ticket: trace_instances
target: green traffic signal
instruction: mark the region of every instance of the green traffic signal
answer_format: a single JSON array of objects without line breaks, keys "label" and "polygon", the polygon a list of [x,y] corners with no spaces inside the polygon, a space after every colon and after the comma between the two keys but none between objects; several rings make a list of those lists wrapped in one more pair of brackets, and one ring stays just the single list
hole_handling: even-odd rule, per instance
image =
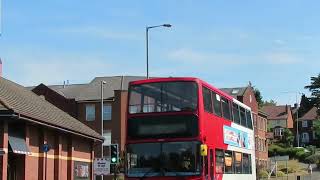
[{"label": "green traffic signal", "polygon": [[110,149],[111,163],[112,164],[117,164],[118,162],[118,144],[111,144]]}]

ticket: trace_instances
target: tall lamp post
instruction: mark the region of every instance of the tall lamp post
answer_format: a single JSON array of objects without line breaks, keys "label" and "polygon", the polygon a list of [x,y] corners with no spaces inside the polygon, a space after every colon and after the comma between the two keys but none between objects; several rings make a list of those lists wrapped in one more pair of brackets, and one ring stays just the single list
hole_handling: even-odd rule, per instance
[{"label": "tall lamp post", "polygon": [[298,127],[299,129],[299,123],[298,125],[299,119],[299,114],[298,110],[299,110],[298,98],[298,94],[301,94],[302,96],[303,93],[296,91],[298,92],[292,92],[288,91],[290,92],[282,92],[285,93],[294,93],[296,96],[296,102],[297,106],[296,115],[296,133],[297,147],[300,147],[300,142],[299,131]]},{"label": "tall lamp post", "polygon": [[146,61],[147,75],[147,79],[149,79],[149,62],[148,58],[149,60],[148,53],[148,37],[149,29],[160,27],[165,27],[169,28],[173,26],[170,24],[163,24],[161,25],[151,26],[147,26],[146,29]]},{"label": "tall lamp post", "polygon": [[[104,97],[103,93],[104,85],[105,83],[106,85],[106,81],[103,81],[102,79],[101,84],[101,134],[103,137],[103,126],[104,110],[104,101],[103,103]],[[105,157],[104,156],[103,153],[103,149],[104,147],[102,143],[101,152],[101,158]],[[101,180],[103,180],[104,179],[104,175],[102,174],[101,176]]]}]

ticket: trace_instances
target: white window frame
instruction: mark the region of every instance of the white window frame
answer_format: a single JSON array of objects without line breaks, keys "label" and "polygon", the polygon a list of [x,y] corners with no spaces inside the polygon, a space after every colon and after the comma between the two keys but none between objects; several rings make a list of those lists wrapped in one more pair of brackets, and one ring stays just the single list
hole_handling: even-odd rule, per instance
[{"label": "white window frame", "polygon": [[277,136],[283,136],[284,128],[275,128],[274,131],[274,135]]},{"label": "white window frame", "polygon": [[[86,121],[94,121],[96,117],[95,114],[96,113],[95,110],[95,104],[86,104],[85,107]],[[90,117],[92,116],[88,116],[91,115],[89,112],[90,110],[94,112],[93,113],[91,112],[92,113],[93,117],[92,115],[93,118]]]},{"label": "white window frame", "polygon": [[[302,138],[302,142],[308,143],[309,141],[310,143],[310,138],[309,133],[305,132],[304,132],[301,134]],[[308,137],[308,138],[307,139],[307,137]]]},{"label": "white window frame", "polygon": [[103,134],[104,139],[103,146],[110,146],[112,141],[112,135],[111,130],[105,130],[104,129]]},{"label": "white window frame", "polygon": [[110,104],[104,104],[103,109],[103,119],[104,121],[108,121],[112,119],[112,105]]},{"label": "white window frame", "polygon": [[304,121],[306,120],[302,121],[302,127],[308,127],[308,121]]}]

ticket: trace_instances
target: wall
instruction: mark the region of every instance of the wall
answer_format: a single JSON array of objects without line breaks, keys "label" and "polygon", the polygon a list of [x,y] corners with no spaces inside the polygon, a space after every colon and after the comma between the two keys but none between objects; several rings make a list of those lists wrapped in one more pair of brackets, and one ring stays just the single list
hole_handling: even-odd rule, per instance
[{"label": "wall", "polygon": [[[79,162],[86,163],[89,167],[89,174],[92,174],[93,145],[93,140],[91,140],[59,131],[34,124],[26,124],[22,121],[15,121],[20,124],[24,124],[25,136],[26,143],[31,151],[31,155],[22,155],[14,154],[10,152],[9,156],[15,156],[18,160],[14,163],[21,168],[17,173],[18,179],[33,180],[74,180],[74,162]],[[0,148],[5,146],[8,147],[8,136],[6,132],[8,128],[0,120]],[[7,153],[3,156],[0,156],[0,180],[7,180]],[[47,155],[47,159],[42,149],[44,143],[50,144],[51,148]],[[16,124],[10,123],[8,126],[16,127]]]}]

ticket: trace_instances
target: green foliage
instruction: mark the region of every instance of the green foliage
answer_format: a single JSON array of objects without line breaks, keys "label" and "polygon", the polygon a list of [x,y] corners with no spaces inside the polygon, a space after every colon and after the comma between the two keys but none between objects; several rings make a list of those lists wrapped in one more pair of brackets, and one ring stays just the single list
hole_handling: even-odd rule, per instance
[{"label": "green foliage", "polygon": [[314,106],[314,101],[313,103],[311,99],[306,97],[304,93],[301,97],[300,105],[298,113],[299,113],[299,117],[301,117],[306,113]]},{"label": "green foliage", "polygon": [[305,162],[307,157],[311,155],[311,154],[312,153],[303,151],[299,151],[296,153],[296,157],[299,161],[304,162]]},{"label": "green foliage", "polygon": [[316,119],[318,120],[313,121],[313,129],[315,132],[315,134],[318,140],[320,137],[320,119]]},{"label": "green foliage", "polygon": [[287,128],[285,128],[283,133],[284,133],[283,137],[280,142],[284,144],[285,144],[286,147],[292,146],[292,145],[294,141],[294,136],[292,132],[293,131],[291,131]]},{"label": "green foliage", "polygon": [[[311,99],[310,97],[311,102],[315,104],[317,108],[320,109],[320,74],[318,74],[318,76],[311,77],[311,84],[307,86],[305,86],[306,89],[310,89],[309,90],[311,93]],[[319,110],[318,109],[318,114],[319,114]]]},{"label": "green foliage", "polygon": [[258,103],[258,106],[261,107],[262,107],[263,103],[262,96],[260,90],[256,88],[253,89],[255,97]]},{"label": "green foliage", "polygon": [[307,157],[305,160],[306,163],[310,163],[314,164],[319,162],[320,160],[320,154],[318,153],[314,154],[313,154]]},{"label": "green foliage", "polygon": [[267,178],[268,176],[268,172],[265,170],[260,170],[258,173],[258,177],[261,178]]},{"label": "green foliage", "polygon": [[267,100],[263,102],[263,106],[276,106],[277,104],[277,102],[276,101],[271,99],[272,100],[267,101]]},{"label": "green foliage", "polygon": [[311,155],[311,152],[305,152],[304,148],[298,148],[292,147],[286,148],[288,147],[282,147],[278,145],[274,144],[271,144],[268,149],[268,153],[269,157],[276,156],[282,156],[289,155],[289,158],[292,159],[298,159],[300,161],[304,161],[306,158],[307,157]]},{"label": "green foliage", "polygon": [[277,171],[277,177],[281,177],[285,176],[285,173],[281,171]]}]

